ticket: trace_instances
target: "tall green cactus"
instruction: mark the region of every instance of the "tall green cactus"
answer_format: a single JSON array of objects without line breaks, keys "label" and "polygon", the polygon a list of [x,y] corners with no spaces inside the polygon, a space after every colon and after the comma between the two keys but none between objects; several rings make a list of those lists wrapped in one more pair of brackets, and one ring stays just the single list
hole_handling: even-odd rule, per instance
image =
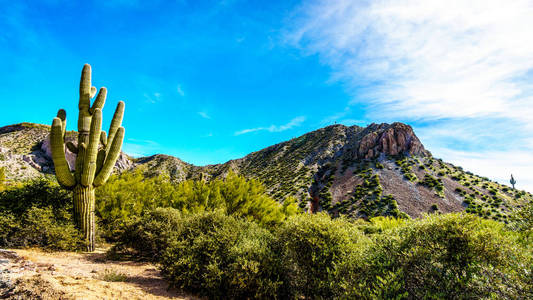
[{"label": "tall green cactus", "polygon": [[511,177],[510,182],[512,186],[513,189],[515,189],[516,180],[514,178],[512,174],[511,173]]},{"label": "tall green cactus", "polygon": [[66,189],[73,190],[73,199],[75,220],[85,237],[88,251],[94,251],[95,226],[94,221],[95,189],[107,181],[120,154],[125,131],[121,126],[124,110],[124,102],[120,101],[118,104],[110,126],[109,135],[101,130],[102,120],[102,109],[106,99],[107,91],[105,87],[101,88],[92,106],[89,101],[96,95],[96,88],[91,85],[91,68],[89,64],[85,64],[82,71],[80,85],[78,129],[78,141],[77,146],[70,142],[66,143],[68,149],[77,155],[73,175],[65,157],[66,110],[60,109],[52,125],[50,138],[53,162],[55,167],[57,180]]}]

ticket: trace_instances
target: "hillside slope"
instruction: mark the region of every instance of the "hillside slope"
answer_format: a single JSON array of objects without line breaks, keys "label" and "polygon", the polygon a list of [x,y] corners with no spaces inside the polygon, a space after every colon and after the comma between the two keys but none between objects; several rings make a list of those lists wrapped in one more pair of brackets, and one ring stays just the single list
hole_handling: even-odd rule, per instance
[{"label": "hillside slope", "polygon": [[[400,123],[387,124],[372,124],[365,128],[354,126],[333,125],[317,130],[222,164],[199,167],[186,163],[175,157],[161,154],[134,159],[122,153],[116,167],[119,172],[140,170],[147,176],[164,174],[176,182],[190,179],[223,177],[230,171],[263,181],[268,191],[275,199],[282,201],[288,196],[297,197],[301,207],[311,211],[327,211],[334,215],[342,214],[354,217],[368,217],[380,215],[401,215],[405,213],[413,217],[437,211],[444,213],[464,210],[489,218],[505,221],[511,208],[531,199],[532,195],[523,191],[518,191],[465,171],[461,168],[434,158],[424,147],[410,126]],[[49,127],[45,125],[24,123],[0,128],[0,167],[5,167],[8,181],[18,181],[42,175],[53,177],[53,165],[51,161],[48,138]],[[67,139],[75,140],[75,132],[69,132]],[[69,161],[74,161],[75,155],[67,152]]]}]

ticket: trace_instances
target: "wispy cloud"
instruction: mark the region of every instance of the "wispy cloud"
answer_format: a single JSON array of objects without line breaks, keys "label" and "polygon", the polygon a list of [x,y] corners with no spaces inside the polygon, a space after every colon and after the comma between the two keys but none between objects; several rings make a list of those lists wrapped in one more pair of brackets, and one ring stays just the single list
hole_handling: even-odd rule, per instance
[{"label": "wispy cloud", "polygon": [[161,98],[161,94],[159,92],[155,92],[153,93],[144,93],[144,95],[143,95],[146,101],[146,102],[154,104],[155,103],[159,102],[160,98]]},{"label": "wispy cloud", "polygon": [[527,189],[529,192],[533,186],[533,179],[530,174],[533,169],[533,164],[530,151],[514,151],[512,154],[504,151],[490,151],[492,150],[471,152],[463,151],[455,151],[448,148],[436,149],[441,154],[452,159],[456,165],[460,165],[465,169],[484,176],[490,174],[492,179],[504,184],[509,185],[510,176],[512,173],[517,182],[516,187],[519,189]]},{"label": "wispy cloud", "polygon": [[266,127],[259,127],[255,128],[245,129],[235,132],[235,135],[239,135],[260,131],[276,132],[280,132],[288,130],[301,125],[305,120],[306,119],[304,116],[300,116],[293,119],[289,122],[287,124],[276,126],[277,125],[273,125]]},{"label": "wispy cloud", "polygon": [[185,94],[182,88],[181,84],[178,84],[177,89],[178,90],[176,90],[179,95],[183,97],[185,96]]},{"label": "wispy cloud", "polygon": [[[318,54],[322,62],[332,68],[332,79],[345,82],[355,98],[349,105],[362,104],[367,110],[367,117],[371,119],[398,120],[424,123],[426,128],[434,127],[433,122],[443,120],[459,125],[455,134],[463,134],[470,125],[480,123],[486,126],[475,126],[472,136],[485,136],[494,143],[492,153],[501,154],[504,161],[512,152],[529,161],[533,161],[533,146],[524,152],[523,147],[533,136],[533,6],[533,2],[528,0],[506,1],[502,0],[480,1],[448,0],[444,1],[412,0],[357,1],[349,0],[307,2],[301,7],[287,37],[288,41],[308,54]],[[435,142],[435,148],[440,149],[437,155],[455,157],[452,151],[466,147],[462,144],[454,144],[444,138]],[[493,132],[502,130],[513,134],[496,141],[491,137]],[[495,168],[486,170],[485,174],[494,178],[507,171]],[[496,158],[493,154],[485,158],[487,164]],[[525,182],[533,182],[533,173],[529,177]],[[476,149],[469,149],[471,155],[475,154]],[[521,147],[510,149],[510,144]],[[497,152],[505,148],[508,152]],[[527,188],[533,190],[533,183]],[[522,156],[523,152],[531,155]]]},{"label": "wispy cloud", "polygon": [[210,117],[206,112],[201,111],[197,113],[203,118],[206,119],[211,119],[211,115]]},{"label": "wispy cloud", "polygon": [[329,125],[335,122],[338,122],[345,117],[351,112],[351,110],[350,106],[347,106],[341,111],[332,115],[328,116],[321,120],[320,124],[323,125]]},{"label": "wispy cloud", "polygon": [[139,139],[129,138],[124,142],[123,151],[126,153],[134,157],[139,157],[153,154],[159,151],[160,146],[157,142],[150,140],[145,140]]}]

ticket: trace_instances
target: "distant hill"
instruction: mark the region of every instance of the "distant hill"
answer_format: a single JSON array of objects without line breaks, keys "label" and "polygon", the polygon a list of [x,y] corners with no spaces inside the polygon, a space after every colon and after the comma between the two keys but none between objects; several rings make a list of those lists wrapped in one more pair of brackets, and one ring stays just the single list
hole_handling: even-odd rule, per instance
[{"label": "distant hill", "polygon": [[[354,126],[333,125],[313,131],[291,140],[274,145],[241,158],[221,164],[200,167],[189,164],[175,157],[161,154],[139,158],[134,158],[122,153],[115,168],[119,173],[140,170],[147,176],[164,174],[176,182],[191,179],[223,177],[230,171],[263,181],[269,193],[281,202],[288,196],[297,197],[301,207],[311,211],[327,211],[334,216],[342,214],[354,217],[368,217],[380,215],[400,215],[404,213],[416,218],[425,213],[466,211],[505,222],[510,209],[533,198],[530,193],[519,191],[465,171],[461,168],[434,158],[417,137],[410,126],[400,123],[388,124],[372,124],[365,128]],[[44,175],[53,179],[53,171],[48,138],[50,127],[45,125],[26,123],[0,127],[0,167],[6,168],[6,176],[9,181],[19,181]],[[67,139],[75,141],[76,132],[68,132]],[[67,151],[68,161],[73,162],[76,155]]]}]

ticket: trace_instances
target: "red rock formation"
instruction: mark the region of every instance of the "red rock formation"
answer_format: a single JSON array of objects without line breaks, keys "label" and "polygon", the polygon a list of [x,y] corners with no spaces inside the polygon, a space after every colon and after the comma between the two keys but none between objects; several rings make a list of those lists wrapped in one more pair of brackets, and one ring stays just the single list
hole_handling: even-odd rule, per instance
[{"label": "red rock formation", "polygon": [[358,158],[364,158],[366,159],[375,158],[382,154],[391,155],[397,155],[401,154],[412,155],[427,155],[428,153],[420,141],[415,135],[411,126],[400,123],[394,123],[390,125],[388,124],[373,124],[369,126],[370,131],[360,140],[358,151]]}]

